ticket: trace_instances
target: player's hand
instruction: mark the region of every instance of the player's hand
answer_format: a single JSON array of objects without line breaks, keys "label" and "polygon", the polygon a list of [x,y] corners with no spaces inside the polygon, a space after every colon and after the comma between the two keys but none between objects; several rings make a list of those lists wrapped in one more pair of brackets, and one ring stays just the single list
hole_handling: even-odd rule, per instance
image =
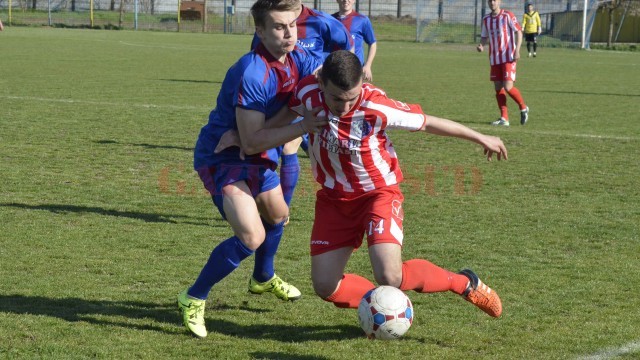
[{"label": "player's hand", "polygon": [[483,50],[483,46],[482,44],[478,44],[476,49],[477,49],[478,52],[482,52]]},{"label": "player's hand", "polygon": [[492,161],[493,154],[496,154],[497,160],[503,160],[501,159],[507,160],[508,156],[506,147],[500,138],[497,137],[484,135],[481,141],[484,148],[484,153],[487,157],[487,161]]},{"label": "player's hand", "polygon": [[372,73],[370,68],[368,67],[363,67],[363,80],[366,82],[372,82]]},{"label": "player's hand", "polygon": [[218,153],[227,148],[235,146],[240,148],[240,152],[239,156],[241,160],[245,160],[245,154],[242,150],[238,132],[234,129],[230,129],[225,132],[220,139],[215,149],[214,148],[214,153]]},{"label": "player's hand", "polygon": [[302,128],[308,133],[314,133],[319,132],[321,128],[328,124],[328,120],[327,120],[326,116],[318,116],[318,113],[324,109],[320,106],[321,107],[316,107],[310,110],[305,108],[304,111],[304,117],[302,121]]}]

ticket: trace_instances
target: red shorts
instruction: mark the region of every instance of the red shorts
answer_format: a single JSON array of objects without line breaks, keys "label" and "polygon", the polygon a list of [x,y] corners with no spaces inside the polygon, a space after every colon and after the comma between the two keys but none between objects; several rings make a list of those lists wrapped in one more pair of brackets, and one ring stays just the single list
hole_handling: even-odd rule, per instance
[{"label": "red shorts", "polygon": [[402,205],[404,198],[398,186],[396,185],[368,192],[353,198],[343,198],[330,190],[322,189],[316,193],[315,218],[311,236],[311,256],[316,255],[344,247],[352,247],[357,248],[363,243],[363,236],[366,236],[368,246],[381,243],[394,243],[402,245],[403,239],[403,212]]},{"label": "red shorts", "polygon": [[516,78],[516,61],[512,62],[509,62],[497,65],[492,65],[490,72],[490,81],[510,81],[515,82]]}]

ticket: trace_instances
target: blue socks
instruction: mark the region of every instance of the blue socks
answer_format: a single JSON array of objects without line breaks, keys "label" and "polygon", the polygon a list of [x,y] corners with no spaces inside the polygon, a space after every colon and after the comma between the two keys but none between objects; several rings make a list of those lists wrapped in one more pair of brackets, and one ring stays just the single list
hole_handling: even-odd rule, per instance
[{"label": "blue socks", "polygon": [[206,299],[212,287],[221,280],[228,275],[238,267],[241,261],[251,255],[253,251],[248,249],[235,235],[215,247],[197,279],[188,291],[188,295],[200,299]]},{"label": "blue socks", "polygon": [[[197,279],[188,291],[188,295],[201,299],[206,299],[212,287],[236,269],[244,259],[253,254],[235,235],[215,247]],[[265,242],[256,250],[253,276],[256,281],[263,282],[270,280],[275,275],[274,264],[274,258],[283,234],[284,222],[274,225],[263,222],[266,232]]]},{"label": "blue socks", "polygon": [[284,225],[284,221],[274,225],[269,224],[263,221],[266,232],[265,242],[255,251],[255,261],[253,275],[254,279],[259,282],[264,282],[269,280],[275,275],[274,264],[274,259],[281,239],[283,234]]},{"label": "blue socks", "polygon": [[289,155],[283,155],[281,158],[280,181],[285,201],[288,206],[290,205],[299,176],[300,170],[298,158],[297,154],[291,154]]},{"label": "blue socks", "polygon": [[[257,282],[264,282],[269,280],[275,275],[274,264],[274,260],[283,232],[285,221],[274,225],[269,224],[263,221],[266,234],[264,243],[256,250],[253,277]],[[300,170],[298,158],[297,154],[281,155],[280,181],[285,202],[289,206],[291,202],[299,176]]]}]

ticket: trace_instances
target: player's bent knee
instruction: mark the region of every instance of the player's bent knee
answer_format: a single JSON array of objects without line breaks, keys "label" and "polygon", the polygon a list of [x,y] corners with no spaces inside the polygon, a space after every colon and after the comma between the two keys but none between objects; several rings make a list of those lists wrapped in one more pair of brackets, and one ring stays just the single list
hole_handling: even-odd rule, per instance
[{"label": "player's bent knee", "polygon": [[235,234],[245,246],[250,250],[254,251],[264,242],[265,236],[265,232],[263,228],[262,231],[255,231],[250,233],[240,234]]},{"label": "player's bent knee", "polygon": [[265,219],[268,223],[272,225],[276,225],[282,223],[286,221],[289,215],[288,212],[284,215],[272,217],[269,219]]},{"label": "player's bent knee", "polygon": [[321,282],[313,281],[313,287],[316,294],[321,298],[325,300],[333,294],[337,289],[337,285],[336,283],[328,282]]},{"label": "player's bent knee", "polygon": [[400,271],[399,273],[393,272],[386,272],[382,274],[376,274],[374,275],[376,282],[380,285],[387,285],[399,288],[402,282],[402,274]]}]

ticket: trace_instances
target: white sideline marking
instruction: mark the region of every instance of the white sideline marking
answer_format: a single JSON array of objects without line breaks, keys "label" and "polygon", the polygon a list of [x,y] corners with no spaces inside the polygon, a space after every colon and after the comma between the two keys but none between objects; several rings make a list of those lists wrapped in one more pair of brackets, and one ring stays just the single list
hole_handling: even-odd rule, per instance
[{"label": "white sideline marking", "polygon": [[[183,105],[185,106],[169,105],[143,104],[127,103],[122,102],[120,103],[93,101],[86,100],[60,99],[36,97],[4,96],[0,96],[0,98],[25,101],[34,101],[49,102],[86,104],[102,106],[110,106],[133,107],[156,109],[198,110],[210,110],[211,108],[207,106],[195,106]],[[640,137],[623,136],[603,135],[585,134],[573,133],[575,134],[568,133],[545,131],[537,131],[529,131],[530,134],[535,134],[562,137],[574,137],[600,139],[611,140],[623,140],[627,141],[640,140]]]},{"label": "white sideline marking", "polygon": [[157,48],[175,50],[182,50],[187,49],[191,50],[214,51],[212,47],[203,45],[201,46],[196,45],[192,46],[176,45],[173,46],[163,45],[139,44],[122,41],[118,42],[123,45],[130,46],[150,48]]},{"label": "white sideline marking", "polygon": [[531,131],[528,133],[545,135],[560,136],[560,137],[565,136],[588,138],[600,139],[623,140],[636,140],[640,139],[640,138],[636,137],[625,136],[603,135],[586,134],[572,133],[574,134],[568,133],[551,132],[545,131]]},{"label": "white sideline marking", "polygon": [[612,348],[603,350],[591,355],[580,357],[579,356],[578,360],[602,360],[611,359],[623,355],[635,353],[640,351],[640,341],[636,341],[631,343],[626,344],[617,348]]},{"label": "white sideline marking", "polygon": [[14,100],[29,101],[54,102],[60,103],[79,104],[85,104],[103,106],[111,106],[132,107],[149,108],[156,109],[154,108],[162,109],[160,108],[177,109],[182,109],[192,110],[211,109],[207,106],[192,106],[186,105],[182,106],[170,105],[142,104],[128,103],[122,102],[118,103],[82,100],[66,99],[59,99],[35,97],[6,96],[5,96],[1,98]]}]

